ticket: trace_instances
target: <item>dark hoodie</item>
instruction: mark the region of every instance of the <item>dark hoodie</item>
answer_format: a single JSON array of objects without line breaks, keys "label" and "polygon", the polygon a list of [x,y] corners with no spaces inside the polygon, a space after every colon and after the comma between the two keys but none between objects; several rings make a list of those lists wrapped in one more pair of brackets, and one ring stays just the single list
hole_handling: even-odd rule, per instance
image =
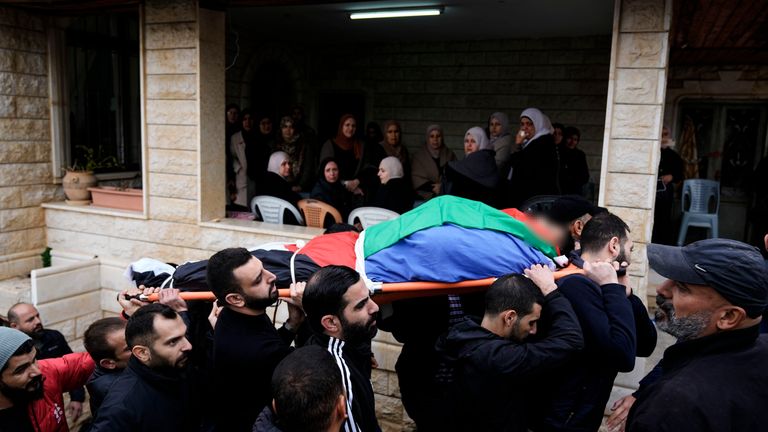
[{"label": "dark hoodie", "polygon": [[254,423],[252,428],[252,432],[282,432],[282,430],[276,425],[277,421],[276,417],[269,406],[266,406],[261,412]]},{"label": "dark hoodie", "polygon": [[527,431],[526,413],[531,399],[528,390],[537,385],[539,375],[562,362],[571,354],[583,346],[582,334],[575,315],[568,301],[556,291],[546,296],[542,312],[542,320],[551,321],[549,337],[535,343],[528,343],[505,339],[484,328],[476,321],[469,318],[451,328],[448,333],[439,340],[436,348],[445,366],[453,372],[442,385],[444,389],[445,430],[465,431],[469,430],[488,431]]},{"label": "dark hoodie", "polygon": [[446,167],[445,178],[443,182],[443,193],[482,202],[494,207],[498,206],[498,192],[497,187],[499,180],[498,171],[495,160],[495,150],[481,150],[471,153],[461,160],[449,162]]}]

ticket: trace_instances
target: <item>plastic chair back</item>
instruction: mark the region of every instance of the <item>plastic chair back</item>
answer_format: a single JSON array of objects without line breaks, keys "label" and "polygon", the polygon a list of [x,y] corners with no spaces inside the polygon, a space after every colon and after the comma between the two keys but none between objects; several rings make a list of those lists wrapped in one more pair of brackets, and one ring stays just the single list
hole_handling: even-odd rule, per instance
[{"label": "plastic chair back", "polygon": [[265,195],[261,195],[253,198],[251,202],[251,209],[254,214],[258,213],[261,215],[262,221],[272,223],[283,224],[284,211],[287,210],[293,214],[299,224],[304,224],[304,221],[299,211],[289,202],[279,198]]},{"label": "plastic chair back", "polygon": [[303,199],[298,201],[298,206],[304,216],[304,218],[308,227],[324,228],[324,223],[326,215],[329,214],[333,217],[336,223],[341,223],[342,219],[341,214],[333,206],[321,201],[313,199]]},{"label": "plastic chair back", "polygon": [[355,219],[359,219],[363,229],[387,220],[393,219],[399,216],[399,214],[393,211],[384,208],[376,207],[359,207],[351,212],[348,219],[349,224],[354,225]]},{"label": "plastic chair back", "polygon": [[719,205],[720,197],[718,181],[702,179],[690,179],[684,181],[682,193],[682,208],[683,212],[706,214],[715,214],[719,212]]}]

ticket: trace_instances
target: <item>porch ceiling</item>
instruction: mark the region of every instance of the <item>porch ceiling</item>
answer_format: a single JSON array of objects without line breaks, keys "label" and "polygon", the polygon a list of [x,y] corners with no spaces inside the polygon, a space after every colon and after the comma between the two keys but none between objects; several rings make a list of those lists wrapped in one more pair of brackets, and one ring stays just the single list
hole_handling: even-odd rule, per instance
[{"label": "porch ceiling", "polygon": [[674,18],[671,37],[671,64],[768,64],[768,3],[764,0],[675,0],[673,14]]}]

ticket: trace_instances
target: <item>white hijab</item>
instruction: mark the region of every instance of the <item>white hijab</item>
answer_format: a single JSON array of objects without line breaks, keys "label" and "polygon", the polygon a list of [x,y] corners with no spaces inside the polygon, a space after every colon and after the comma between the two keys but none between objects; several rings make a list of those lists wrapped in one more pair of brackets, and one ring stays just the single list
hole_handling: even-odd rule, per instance
[{"label": "white hijab", "polygon": [[398,158],[394,156],[390,156],[381,160],[380,165],[382,167],[389,173],[389,179],[402,178],[404,174],[404,170],[402,164]]},{"label": "white hijab", "polygon": [[282,151],[278,151],[271,154],[269,161],[267,170],[276,174],[280,175],[280,166],[285,160],[289,160],[288,154]]},{"label": "white hijab", "polygon": [[472,127],[467,131],[465,135],[472,135],[475,139],[478,144],[478,151],[482,150],[491,149],[493,148],[489,140],[484,131],[481,127]]},{"label": "white hijab", "polygon": [[553,130],[550,119],[537,108],[527,108],[521,113],[520,117],[526,117],[531,120],[535,128],[535,134],[525,142],[524,146],[543,135],[552,134]]}]

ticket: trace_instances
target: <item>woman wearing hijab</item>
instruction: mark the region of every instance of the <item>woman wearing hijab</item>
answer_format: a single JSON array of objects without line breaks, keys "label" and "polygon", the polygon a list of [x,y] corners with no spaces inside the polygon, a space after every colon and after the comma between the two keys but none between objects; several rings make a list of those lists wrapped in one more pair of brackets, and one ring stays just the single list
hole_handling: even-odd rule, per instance
[{"label": "woman wearing hijab", "polygon": [[292,184],[295,192],[306,191],[310,190],[314,186],[315,155],[312,146],[307,143],[303,136],[296,131],[295,122],[291,116],[283,116],[280,122],[280,127],[281,133],[274,149],[287,153],[290,159],[291,165],[291,173],[288,179]]},{"label": "woman wearing hijab", "polygon": [[456,154],[445,146],[443,138],[443,129],[438,125],[431,125],[427,127],[424,146],[418,151],[414,155],[412,162],[412,171],[411,175],[412,181],[415,191],[424,201],[432,198],[440,193],[441,184],[440,182],[445,166],[451,161],[456,160]]},{"label": "woman wearing hijab", "polygon": [[230,140],[231,165],[234,176],[234,182],[235,188],[232,200],[234,204],[247,208],[250,200],[254,195],[254,190],[256,182],[266,168],[270,152],[268,147],[259,142],[254,126],[254,120],[250,110],[246,109],[241,112],[242,123],[242,130],[234,134]]},{"label": "woman wearing hijab", "polygon": [[414,200],[413,192],[409,184],[404,178],[404,170],[399,158],[392,156],[384,158],[380,163],[378,174],[381,183],[376,196],[372,204],[374,206],[388,209],[400,214],[404,213],[412,209]]},{"label": "woman wearing hijab", "polygon": [[466,132],[464,140],[465,158],[459,161],[449,162],[446,168],[443,185],[443,193],[483,202],[495,208],[498,204],[498,171],[495,160],[495,153],[483,129],[479,127],[473,127]]},{"label": "woman wearing hijab", "polygon": [[495,158],[497,167],[500,171],[506,165],[510,156],[514,151],[515,146],[513,146],[512,137],[509,131],[509,118],[504,112],[495,112],[490,117],[488,123],[489,139],[492,147],[496,153]]},{"label": "woman wearing hijab", "polygon": [[332,157],[327,157],[322,160],[319,167],[318,179],[310,195],[310,198],[322,201],[334,207],[341,213],[343,220],[346,220],[351,209],[351,205],[353,196],[341,183],[338,162]]},{"label": "woman wearing hijab", "polygon": [[[288,180],[291,175],[292,165],[291,160],[288,154],[282,151],[278,151],[271,154],[268,164],[267,170],[257,182],[255,195],[266,195],[282,199],[290,203],[295,207],[301,198],[299,194],[292,190],[292,187]],[[299,225],[292,213],[286,211],[284,215],[284,220],[286,224],[292,224]]]},{"label": "woman wearing hijab", "polygon": [[384,136],[381,145],[383,148],[386,156],[393,156],[398,158],[402,165],[405,173],[405,177],[406,181],[410,181],[410,171],[411,173],[410,157],[407,149],[402,143],[402,129],[400,123],[394,120],[389,120],[384,123]]},{"label": "woman wearing hijab", "polygon": [[559,193],[558,176],[559,165],[557,152],[552,134],[552,127],[549,118],[536,108],[528,108],[520,114],[520,129],[515,136],[515,143],[522,148],[510,157],[510,167],[506,172],[506,183],[505,206],[512,207],[519,207],[525,200],[538,195],[553,195]]},{"label": "woman wearing hijab", "polygon": [[322,160],[328,157],[333,157],[338,165],[341,184],[349,191],[359,197],[358,201],[362,202],[366,198],[370,198],[375,190],[378,182],[376,175],[379,162],[384,157],[381,146],[368,146],[356,137],[357,123],[355,117],[350,114],[346,114],[341,117],[336,136],[325,142],[320,153],[320,159]]}]

